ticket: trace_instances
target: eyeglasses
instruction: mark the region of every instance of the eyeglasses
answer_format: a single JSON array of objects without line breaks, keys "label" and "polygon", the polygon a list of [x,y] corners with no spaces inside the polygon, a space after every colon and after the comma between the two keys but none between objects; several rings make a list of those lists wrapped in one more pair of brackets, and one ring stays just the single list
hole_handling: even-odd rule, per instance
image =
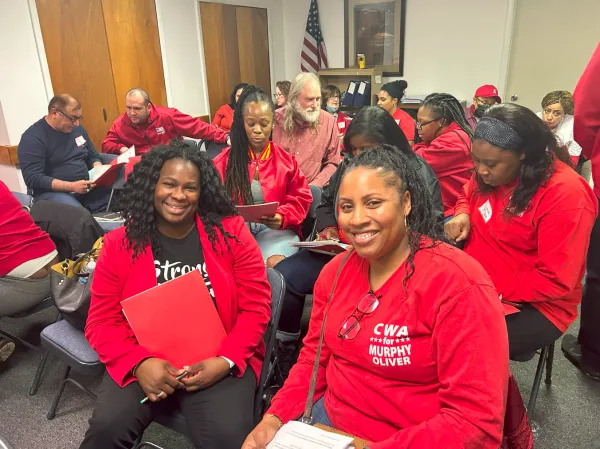
[{"label": "eyeglasses", "polygon": [[431,120],[424,123],[421,123],[417,121],[415,121],[416,127],[419,131],[420,130],[425,126],[433,122],[438,121],[443,119],[439,118],[437,119]]},{"label": "eyeglasses", "polygon": [[83,120],[84,118],[83,116],[75,117],[76,116],[71,116],[58,109],[55,110],[64,116],[64,117],[68,119],[73,123]]},{"label": "eyeglasses", "polygon": [[276,93],[272,96],[276,99],[284,96],[284,95],[280,93]]},{"label": "eyeglasses", "polygon": [[359,300],[359,301],[354,311],[343,323],[338,333],[338,338],[348,340],[353,340],[357,336],[361,329],[360,322],[364,316],[372,313],[378,308],[380,297],[376,296],[372,290]]}]

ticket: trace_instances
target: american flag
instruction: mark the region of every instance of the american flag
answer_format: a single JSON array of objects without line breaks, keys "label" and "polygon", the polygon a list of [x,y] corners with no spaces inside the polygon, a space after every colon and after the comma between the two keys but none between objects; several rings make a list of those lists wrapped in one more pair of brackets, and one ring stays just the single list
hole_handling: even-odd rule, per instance
[{"label": "american flag", "polygon": [[310,72],[315,73],[319,70],[328,67],[327,54],[321,31],[317,4],[317,0],[311,0],[310,8],[306,26],[301,57],[301,70],[304,72]]}]

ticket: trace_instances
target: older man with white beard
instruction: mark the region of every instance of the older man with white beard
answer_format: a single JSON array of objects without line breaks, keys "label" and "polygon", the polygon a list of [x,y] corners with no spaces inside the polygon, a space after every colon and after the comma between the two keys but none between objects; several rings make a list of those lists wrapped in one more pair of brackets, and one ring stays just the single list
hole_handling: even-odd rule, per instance
[{"label": "older man with white beard", "polygon": [[321,109],[321,88],[319,80],[313,73],[302,73],[295,78],[291,85],[286,105],[276,111],[276,115],[273,136],[273,141],[288,152],[294,155],[298,162],[300,169],[310,184],[321,187],[327,184],[340,161],[340,145],[339,134],[335,118],[327,112]]}]

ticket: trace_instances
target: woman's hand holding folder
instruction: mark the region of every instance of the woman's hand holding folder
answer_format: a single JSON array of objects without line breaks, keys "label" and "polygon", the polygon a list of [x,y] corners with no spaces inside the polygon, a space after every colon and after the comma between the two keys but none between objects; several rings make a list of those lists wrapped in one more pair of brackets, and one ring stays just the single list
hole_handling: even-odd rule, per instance
[{"label": "woman's hand holding folder", "polygon": [[150,401],[155,402],[165,399],[169,394],[174,393],[175,389],[181,389],[185,387],[182,383],[175,378],[185,371],[174,368],[168,361],[157,358],[148,358],[140,363],[135,370],[135,375],[142,389]]},{"label": "woman's hand holding folder", "polygon": [[186,390],[190,392],[208,388],[226,377],[230,371],[229,363],[223,357],[213,357],[188,367],[183,368],[190,374],[182,379],[180,379]]}]

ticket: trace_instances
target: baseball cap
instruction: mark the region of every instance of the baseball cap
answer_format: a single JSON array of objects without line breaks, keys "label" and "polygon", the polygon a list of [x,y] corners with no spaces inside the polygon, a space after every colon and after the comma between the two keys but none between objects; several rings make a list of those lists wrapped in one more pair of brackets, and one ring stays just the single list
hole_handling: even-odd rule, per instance
[{"label": "baseball cap", "polygon": [[499,104],[500,102],[501,104],[501,98],[498,94],[498,91],[496,87],[492,85],[483,85],[478,88],[477,89],[474,96],[477,97],[491,98],[495,98]]}]

